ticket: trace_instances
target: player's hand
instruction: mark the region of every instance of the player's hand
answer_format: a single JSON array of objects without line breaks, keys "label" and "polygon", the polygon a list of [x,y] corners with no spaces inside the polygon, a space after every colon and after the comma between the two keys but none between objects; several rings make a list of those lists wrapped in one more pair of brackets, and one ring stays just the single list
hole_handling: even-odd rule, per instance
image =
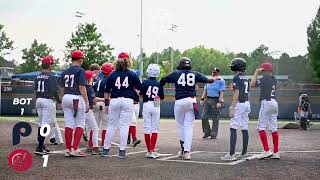
[{"label": "player's hand", "polygon": [[229,109],[229,117],[232,118],[234,117],[235,111],[235,107],[231,106]]},{"label": "player's hand", "polygon": [[213,79],[215,81],[222,79],[219,77],[221,76],[214,76]]},{"label": "player's hand", "polygon": [[90,108],[88,102],[86,105],[86,109],[85,113],[88,113]]},{"label": "player's hand", "polygon": [[56,108],[57,110],[61,110],[62,109],[62,105],[61,104],[57,104]]},{"label": "player's hand", "polygon": [[255,71],[255,73],[259,74],[259,73],[263,71],[263,68],[257,68]]},{"label": "player's hand", "polygon": [[105,113],[108,114],[108,108],[110,107],[106,106],[104,110]]},{"label": "player's hand", "polygon": [[222,103],[218,102],[217,104],[217,108],[220,109],[222,107]]},{"label": "player's hand", "polygon": [[201,107],[202,106],[204,105],[204,101],[202,99],[200,102]]}]

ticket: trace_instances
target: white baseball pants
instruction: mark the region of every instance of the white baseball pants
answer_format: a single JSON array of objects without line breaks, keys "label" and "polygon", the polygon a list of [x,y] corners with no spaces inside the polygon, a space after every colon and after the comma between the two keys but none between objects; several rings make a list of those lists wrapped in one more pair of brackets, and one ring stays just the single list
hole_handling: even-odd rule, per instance
[{"label": "white baseball pants", "polygon": [[278,108],[278,104],[276,100],[275,99],[271,99],[271,101],[262,100],[261,102],[261,106],[259,114],[258,124],[257,127],[259,131],[264,130],[266,130],[268,127],[270,131],[273,132],[277,131],[277,124]]},{"label": "white baseball pants", "polygon": [[[62,105],[64,113],[65,127],[68,127],[74,129],[77,127],[85,128],[85,103],[81,95],[79,95],[65,94],[62,99]],[[79,100],[78,109],[76,116],[75,118],[74,116],[75,111],[74,108],[73,101],[74,99]]]},{"label": "white baseball pants", "polygon": [[85,113],[85,122],[88,128],[92,130],[92,139],[93,147],[98,147],[98,141],[99,127],[98,127],[96,119],[95,119],[93,111],[90,108],[89,112]]},{"label": "white baseball pants", "polygon": [[99,128],[103,129],[104,131],[107,127],[108,116],[107,113],[105,111],[106,107],[104,102],[98,102],[92,107],[94,108],[93,111],[96,122]]},{"label": "white baseball pants", "polygon": [[143,111],[142,113],[144,121],[144,133],[146,134],[157,133],[159,132],[160,116],[160,107],[155,107],[154,105],[154,101],[150,101],[143,103]]},{"label": "white baseball pants", "polygon": [[248,127],[249,115],[251,111],[250,105],[249,101],[245,101],[247,102],[241,103],[238,102],[235,107],[234,117],[232,119],[231,117],[230,128],[235,129],[237,129],[239,126],[241,130],[248,130]]},{"label": "white baseball pants", "polygon": [[120,128],[120,150],[125,150],[127,146],[127,140],[128,136],[129,126],[131,123],[132,119],[132,115],[134,107],[133,100],[128,98],[114,98],[109,101],[111,102],[110,103],[108,112],[108,120],[109,118],[107,129],[107,134],[104,145],[104,149],[109,149],[111,146],[111,142],[116,129]]},{"label": "white baseball pants", "polygon": [[180,138],[180,140],[184,142],[184,150],[190,152],[191,148],[193,133],[193,123],[195,119],[194,111],[193,107],[193,103],[197,103],[195,98],[183,98],[185,99],[176,100],[175,102],[174,109],[174,113],[178,130],[178,134]]},{"label": "white baseball pants", "polygon": [[56,107],[55,102],[51,99],[41,98],[37,98],[36,103],[36,107],[39,119],[39,127],[41,127],[46,124],[50,125],[54,122],[56,114]]},{"label": "white baseball pants", "polygon": [[140,106],[139,102],[138,104],[134,104],[134,107],[132,117],[132,121],[130,125],[131,126],[137,126],[137,121],[139,117]]}]

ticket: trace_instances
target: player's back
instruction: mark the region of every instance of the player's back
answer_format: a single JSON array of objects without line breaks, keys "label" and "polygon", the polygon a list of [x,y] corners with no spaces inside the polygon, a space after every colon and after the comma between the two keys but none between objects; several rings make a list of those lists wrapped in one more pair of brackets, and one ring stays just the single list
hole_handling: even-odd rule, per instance
[{"label": "player's back", "polygon": [[105,88],[105,92],[109,93],[110,91],[111,93],[111,98],[116,98],[121,97],[135,99],[133,98],[137,95],[134,89],[140,90],[141,86],[141,83],[137,75],[131,70],[117,70],[110,74],[110,75],[107,80]]},{"label": "player's back", "polygon": [[44,97],[51,98],[58,89],[57,85],[57,81],[53,74],[50,72],[41,72],[36,78],[34,84],[34,89],[36,92],[37,99],[39,97]]},{"label": "player's back", "polygon": [[177,100],[189,97],[195,97],[196,95],[195,85],[199,82],[203,83],[207,83],[208,81],[207,77],[198,72],[190,70],[176,70],[168,76],[166,78],[166,82],[175,84],[175,92],[176,92],[175,96],[176,100]]},{"label": "player's back", "polygon": [[160,99],[163,99],[164,97],[163,87],[159,84],[161,83],[157,81],[156,78],[150,78],[148,79],[143,81],[142,84],[140,94],[143,98],[143,102],[154,101],[154,98],[159,95]]},{"label": "player's back", "polygon": [[258,80],[257,86],[260,86],[260,101],[263,100],[268,100],[275,99],[276,91],[277,80],[276,79],[274,76],[266,75],[263,76],[263,77]]},{"label": "player's back", "polygon": [[93,87],[96,97],[103,98],[104,98],[104,91],[108,77],[104,76],[100,78],[99,78],[95,84],[94,83]]},{"label": "player's back", "polygon": [[85,71],[79,66],[70,66],[69,68],[64,71],[63,72],[61,76],[61,82],[62,82],[61,86],[64,87],[64,94],[68,94],[79,95],[81,94],[79,89],[79,85],[85,85]]},{"label": "player's back", "polygon": [[247,76],[246,77],[245,73],[239,73],[235,75],[233,79],[233,86],[234,90],[238,89],[239,91],[239,102],[243,102],[248,101],[249,90],[249,84]]}]

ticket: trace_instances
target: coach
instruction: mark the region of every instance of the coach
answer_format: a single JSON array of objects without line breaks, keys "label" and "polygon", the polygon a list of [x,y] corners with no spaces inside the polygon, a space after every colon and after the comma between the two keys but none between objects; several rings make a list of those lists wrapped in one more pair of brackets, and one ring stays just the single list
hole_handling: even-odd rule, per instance
[{"label": "coach", "polygon": [[[204,106],[203,108],[202,117],[202,127],[204,134],[203,138],[206,138],[211,137],[211,139],[216,139],[218,134],[219,121],[220,117],[220,110],[222,106],[225,87],[225,81],[222,79],[219,80],[214,82],[215,83],[205,85],[204,90],[200,104]],[[212,71],[212,77],[219,76],[220,72],[221,71],[217,68],[213,68]],[[212,129],[210,129],[209,118],[210,117],[211,117],[213,121],[212,125]]]}]

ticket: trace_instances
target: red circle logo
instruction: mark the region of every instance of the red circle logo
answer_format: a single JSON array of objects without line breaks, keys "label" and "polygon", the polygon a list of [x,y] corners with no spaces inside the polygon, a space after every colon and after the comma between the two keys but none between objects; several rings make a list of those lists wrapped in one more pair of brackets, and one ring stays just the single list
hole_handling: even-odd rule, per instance
[{"label": "red circle logo", "polygon": [[13,151],[12,151],[8,157],[8,164],[13,170],[17,172],[26,171],[32,166],[32,156],[27,150],[21,149],[17,149]]}]

